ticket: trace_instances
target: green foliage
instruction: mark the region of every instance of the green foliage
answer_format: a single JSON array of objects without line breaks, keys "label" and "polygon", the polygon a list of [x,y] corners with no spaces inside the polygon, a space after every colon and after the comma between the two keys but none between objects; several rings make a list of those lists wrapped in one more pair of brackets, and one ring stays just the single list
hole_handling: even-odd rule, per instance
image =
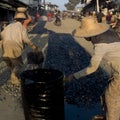
[{"label": "green foliage", "polygon": [[69,2],[65,4],[66,9],[69,10],[74,10],[75,6],[81,2],[81,0],[69,0]]},{"label": "green foliage", "polygon": [[[65,4],[66,9],[69,10],[74,10],[77,4],[82,3],[80,4],[86,3],[87,0],[68,0],[68,3]],[[106,0],[99,0],[99,5],[102,6],[104,7],[102,8],[107,7],[108,9],[115,8],[117,5],[119,9],[119,5],[115,4],[118,2],[115,2],[120,0],[116,0],[112,1],[108,4],[106,4]],[[95,9],[96,9],[96,0],[91,0],[90,4],[89,4],[83,9],[92,9],[90,8]]]}]

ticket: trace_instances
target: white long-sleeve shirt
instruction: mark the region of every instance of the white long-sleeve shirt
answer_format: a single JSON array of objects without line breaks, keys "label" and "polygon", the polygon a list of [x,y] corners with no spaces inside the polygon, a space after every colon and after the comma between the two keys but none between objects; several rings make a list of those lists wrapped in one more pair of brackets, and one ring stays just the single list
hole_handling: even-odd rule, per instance
[{"label": "white long-sleeve shirt", "polygon": [[30,40],[28,37],[27,31],[20,22],[15,22],[10,24],[1,32],[1,36],[3,44],[3,57],[7,57],[14,58],[21,56],[23,50],[25,46],[25,45],[29,45],[32,49],[35,49],[36,47]]},{"label": "white long-sleeve shirt", "polygon": [[103,59],[109,62],[110,63],[112,61],[120,61],[120,42],[115,42],[113,43],[108,43],[110,44],[105,43],[95,44],[94,53],[91,59],[89,66],[83,69],[82,70],[75,73],[74,74],[75,78],[78,79],[81,77],[88,75],[96,71],[98,68],[100,64],[100,63],[102,60]]}]

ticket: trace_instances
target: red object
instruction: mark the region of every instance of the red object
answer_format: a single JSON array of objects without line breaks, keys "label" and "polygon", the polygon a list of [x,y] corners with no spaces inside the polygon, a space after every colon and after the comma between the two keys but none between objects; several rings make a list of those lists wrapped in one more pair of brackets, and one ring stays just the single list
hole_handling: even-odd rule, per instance
[{"label": "red object", "polygon": [[40,14],[38,12],[36,15],[37,20],[38,19],[40,18]]},{"label": "red object", "polygon": [[52,15],[52,13],[50,11],[47,16],[48,16],[48,21],[51,21]]}]

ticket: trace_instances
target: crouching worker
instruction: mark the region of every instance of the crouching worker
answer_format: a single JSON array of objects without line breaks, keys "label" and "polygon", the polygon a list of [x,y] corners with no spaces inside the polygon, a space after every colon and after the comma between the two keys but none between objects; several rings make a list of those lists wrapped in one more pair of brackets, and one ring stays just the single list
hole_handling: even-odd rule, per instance
[{"label": "crouching worker", "polygon": [[10,70],[11,77],[9,81],[10,82],[13,84],[18,86],[20,84],[19,77],[21,70],[23,66],[22,56],[21,56],[24,49],[26,45],[30,46],[34,51],[37,51],[38,49],[38,47],[32,43],[28,37],[27,31],[25,27],[24,28],[23,23],[26,18],[25,14],[23,13],[17,13],[14,18],[15,20],[14,22],[5,27],[5,28],[1,33],[2,44],[3,50],[3,61],[5,61]]}]

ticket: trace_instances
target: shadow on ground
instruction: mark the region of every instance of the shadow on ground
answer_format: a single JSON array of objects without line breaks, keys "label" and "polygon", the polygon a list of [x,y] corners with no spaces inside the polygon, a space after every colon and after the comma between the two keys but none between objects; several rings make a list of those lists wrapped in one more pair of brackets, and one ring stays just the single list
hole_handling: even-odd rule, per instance
[{"label": "shadow on ground", "polygon": [[[61,34],[51,33],[49,36],[49,42],[48,40],[49,45],[48,48],[46,61],[45,66],[47,68],[56,69],[62,72],[63,72],[63,74],[67,76],[68,75],[84,68],[89,65],[90,60],[91,56],[86,52],[84,48],[77,44],[72,36],[68,34]],[[107,75],[102,69],[103,68],[99,68],[95,73],[88,76],[80,79],[81,80],[74,80],[70,82],[65,84],[65,100],[70,103],[73,104],[75,104],[79,106],[86,106],[90,107],[91,106],[93,107],[95,103],[96,103],[100,100],[99,98],[103,91],[107,83],[108,76]]]}]

